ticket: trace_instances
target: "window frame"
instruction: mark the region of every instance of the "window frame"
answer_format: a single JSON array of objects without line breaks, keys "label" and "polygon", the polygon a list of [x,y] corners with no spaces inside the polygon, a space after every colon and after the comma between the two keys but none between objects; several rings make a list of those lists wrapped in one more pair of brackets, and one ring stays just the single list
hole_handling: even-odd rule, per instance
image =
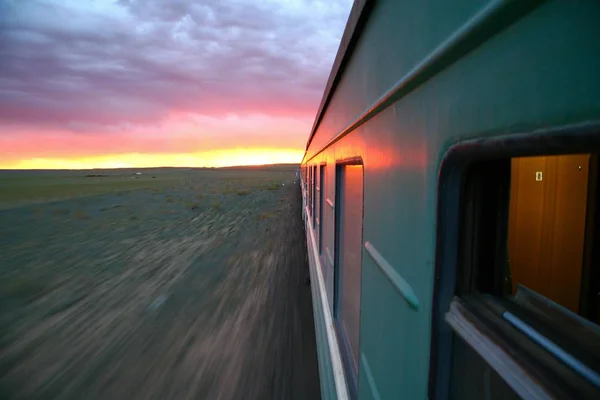
[{"label": "window frame", "polygon": [[312,187],[311,198],[312,209],[311,213],[313,229],[316,229],[317,215],[316,210],[315,210],[317,206],[316,202],[317,182],[317,166],[312,164],[311,168],[313,177],[312,183]]},{"label": "window frame", "polygon": [[319,220],[318,243],[318,252],[320,256],[322,256],[324,247],[323,243],[324,221],[324,211],[325,185],[326,163],[321,163],[318,170],[319,172]]},{"label": "window frame", "polygon": [[[351,157],[335,161],[335,191],[336,205],[334,209],[334,269],[333,319],[335,331],[340,348],[340,352],[342,356],[342,362],[348,385],[349,393],[351,398],[357,398],[358,394],[358,378],[360,366],[360,321],[359,324],[359,336],[358,353],[355,361],[351,356],[351,345],[348,337],[345,335],[341,326],[339,314],[341,277],[340,268],[340,253],[341,249],[340,238],[340,228],[341,212],[343,207],[340,203],[341,184],[342,170],[345,166],[358,165],[362,166],[362,198],[361,237],[361,246],[360,250],[361,256],[361,282],[360,305],[362,302],[362,247],[364,244],[364,199],[365,175],[364,171],[365,167],[362,157]],[[360,309],[359,322],[362,318],[362,309]],[[353,365],[356,361],[356,372]]]},{"label": "window frame", "polygon": [[310,194],[311,176],[310,166],[306,165],[306,171],[305,169],[306,175],[305,188],[305,197],[306,205],[308,209],[308,213],[307,218],[310,218],[312,213],[310,201],[310,197],[311,193]]},{"label": "window frame", "polygon": [[[468,288],[457,274],[462,270],[461,263],[464,220],[463,210],[466,199],[466,181],[469,168],[477,162],[496,161],[516,157],[589,153],[598,153],[600,149],[600,122],[595,122],[549,128],[529,132],[467,140],[449,148],[442,159],[438,179],[437,220],[434,287],[432,307],[432,326],[429,383],[429,399],[447,399],[450,388],[450,379],[452,364],[452,343],[455,333],[445,320],[445,316],[455,298],[470,301],[469,296],[472,290]],[[484,331],[489,332],[494,342],[502,347],[505,352],[542,382],[545,388],[553,392],[561,390],[546,375],[531,364],[532,358],[529,353],[521,357],[512,352],[512,344],[490,331],[489,326],[482,323],[475,301],[470,303],[476,305],[467,310],[468,315],[473,317],[473,323]],[[584,248],[584,255],[600,261],[600,251],[596,234],[594,238],[594,249]],[[595,222],[600,222],[600,210],[596,211]],[[587,215],[586,231],[592,217]]]}]

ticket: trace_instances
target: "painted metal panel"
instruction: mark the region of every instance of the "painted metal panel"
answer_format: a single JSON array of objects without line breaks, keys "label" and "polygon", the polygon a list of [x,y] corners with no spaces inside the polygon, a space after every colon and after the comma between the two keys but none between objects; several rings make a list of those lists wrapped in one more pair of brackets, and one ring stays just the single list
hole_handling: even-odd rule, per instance
[{"label": "painted metal panel", "polygon": [[306,223],[308,257],[311,280],[311,291],[313,302],[313,313],[315,321],[315,331],[317,346],[321,391],[322,399],[339,399],[344,400],[348,398],[345,378],[338,344],[333,325],[333,320],[327,298],[324,278],[317,251],[317,243],[313,227],[310,218]]},{"label": "painted metal panel", "polygon": [[487,399],[492,400],[503,399],[501,400],[522,399],[506,383],[471,347],[458,337],[455,337],[453,341],[454,367],[452,370],[452,374],[449,398],[453,400],[474,400]]},{"label": "painted metal panel", "polygon": [[348,63],[328,107],[311,145],[311,149],[319,148],[369,107],[399,79],[406,74],[429,54],[453,32],[481,9],[486,4],[485,0],[464,0],[459,3],[439,0],[425,2],[385,0],[376,2],[354,51],[353,57]]},{"label": "painted metal panel", "polygon": [[[390,105],[377,111],[349,134],[319,153],[325,144],[369,109],[376,100],[436,49],[448,36],[462,28],[483,10],[510,2],[443,2],[377,2],[305,157],[311,161],[332,163],[348,157],[361,156],[364,162],[364,240],[372,243],[398,275],[410,285],[419,301],[418,312],[411,308],[371,258],[362,256],[362,315],[360,345],[381,398],[426,398],[429,362],[437,190],[437,176],[441,160],[451,145],[467,138],[486,137],[596,119],[600,114],[600,44],[597,40],[600,35],[600,3],[591,0],[574,3],[565,0],[541,2],[526,12],[494,16],[492,22],[502,22],[504,27],[465,53],[444,53],[437,70],[420,79],[417,71],[414,86],[398,95]],[[376,398],[369,386],[360,384],[360,398]],[[359,374],[362,384],[366,366],[360,365]]]},{"label": "painted metal panel", "polygon": [[331,72],[326,85],[316,118],[307,143],[307,149],[320,123],[320,117],[323,116],[325,109],[328,105],[332,95],[334,94],[340,79],[342,75],[341,72],[352,56],[353,50],[360,35],[371,10],[375,0],[355,0],[349,16],[346,25],[332,68]]},{"label": "painted metal panel", "polygon": [[[364,259],[364,309],[362,350],[370,361],[370,367],[382,397],[425,398],[427,377],[429,365],[429,342],[431,297],[435,242],[436,170],[435,157],[429,157],[422,130],[416,123],[416,118],[423,112],[423,106],[412,109],[400,119],[394,107],[382,112],[363,127],[365,146],[365,217],[364,234],[365,240],[372,244],[393,269],[412,290],[412,294],[418,301],[418,313],[370,256]],[[379,310],[374,313],[367,310]]]},{"label": "painted metal panel", "polygon": [[[523,2],[542,5],[523,15],[492,14],[491,25],[499,18],[513,23],[466,54],[452,52],[432,60],[442,64],[434,71],[423,69],[429,76],[425,79],[417,74],[414,78],[419,85],[403,95],[408,96],[424,87],[435,86],[436,97],[429,98],[434,114],[434,123],[448,119],[450,132],[444,134],[452,140],[485,133],[489,134],[531,126],[533,128],[552,122],[564,124],[583,119],[596,117],[600,106],[595,95],[600,85],[600,80],[594,72],[598,70],[600,60],[597,40],[599,27],[595,23],[599,5],[594,0],[578,2],[575,8],[569,1]],[[399,81],[402,71],[394,64],[371,68],[372,60],[388,59],[398,52],[395,48],[360,42],[357,47],[356,53],[346,69],[342,80],[326,112],[322,124],[305,158],[307,160],[335,135],[373,105],[377,97],[368,95],[367,90],[375,86],[374,81],[389,71]],[[402,25],[391,7],[377,4],[361,40],[367,42],[367,37],[376,36],[372,31],[384,23],[376,19],[379,12],[396,19],[386,33],[388,37],[399,38],[394,29]],[[431,56],[424,48],[418,60],[410,65],[414,67]],[[468,17],[456,26],[456,32],[467,29],[470,21]],[[492,1],[490,6],[515,3],[508,1]],[[472,18],[481,14],[481,10],[474,9],[468,13]],[[436,26],[440,21],[432,20],[426,26]],[[381,96],[389,86],[376,91]],[[475,41],[480,28],[472,34]],[[382,51],[386,53],[384,57],[373,51]],[[479,115],[479,110],[490,115]],[[420,5],[425,2],[413,2]]]},{"label": "painted metal panel", "polygon": [[[317,346],[321,392],[322,399],[336,399],[337,397],[333,368],[330,353],[330,347],[327,335],[327,324],[323,310],[323,307],[327,307],[322,301],[319,291],[319,279],[317,269],[319,267],[312,257],[309,256],[310,271],[311,279],[311,288],[313,303],[313,311],[315,323],[315,334]],[[312,251],[312,244],[309,236],[307,242],[309,253]]]}]

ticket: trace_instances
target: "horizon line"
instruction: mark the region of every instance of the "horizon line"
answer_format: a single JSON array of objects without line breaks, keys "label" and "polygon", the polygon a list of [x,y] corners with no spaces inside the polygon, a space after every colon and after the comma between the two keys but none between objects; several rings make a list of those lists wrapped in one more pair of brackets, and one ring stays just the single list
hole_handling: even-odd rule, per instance
[{"label": "horizon line", "polygon": [[300,166],[302,163],[268,163],[264,164],[245,164],[213,167],[207,166],[167,166],[145,167],[117,167],[95,168],[24,168],[26,169],[18,168],[0,168],[0,172],[9,171],[83,171],[106,170],[131,170],[168,169],[215,169],[238,168],[260,167],[279,166]]}]

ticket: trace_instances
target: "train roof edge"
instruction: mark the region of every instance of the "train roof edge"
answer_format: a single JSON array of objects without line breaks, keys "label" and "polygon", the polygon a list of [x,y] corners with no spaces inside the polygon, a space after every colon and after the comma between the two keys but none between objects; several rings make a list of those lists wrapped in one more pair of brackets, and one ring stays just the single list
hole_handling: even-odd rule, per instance
[{"label": "train roof edge", "polygon": [[375,1],[376,0],[354,0],[354,2],[345,27],[338,49],[324,92],[314,123],[307,141],[304,155],[301,163],[303,163],[312,139],[316,132],[330,100],[333,94],[346,65],[351,56],[353,50]]}]

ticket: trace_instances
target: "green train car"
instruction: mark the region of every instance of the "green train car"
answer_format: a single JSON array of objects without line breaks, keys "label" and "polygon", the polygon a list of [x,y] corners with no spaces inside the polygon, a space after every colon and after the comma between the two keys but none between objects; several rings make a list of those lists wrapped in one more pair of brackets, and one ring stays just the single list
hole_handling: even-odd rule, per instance
[{"label": "green train car", "polygon": [[329,399],[549,399],[600,398],[600,196],[598,192],[600,135],[600,2],[593,0],[522,1],[448,0],[359,0],[354,3],[300,167],[322,398]]}]

